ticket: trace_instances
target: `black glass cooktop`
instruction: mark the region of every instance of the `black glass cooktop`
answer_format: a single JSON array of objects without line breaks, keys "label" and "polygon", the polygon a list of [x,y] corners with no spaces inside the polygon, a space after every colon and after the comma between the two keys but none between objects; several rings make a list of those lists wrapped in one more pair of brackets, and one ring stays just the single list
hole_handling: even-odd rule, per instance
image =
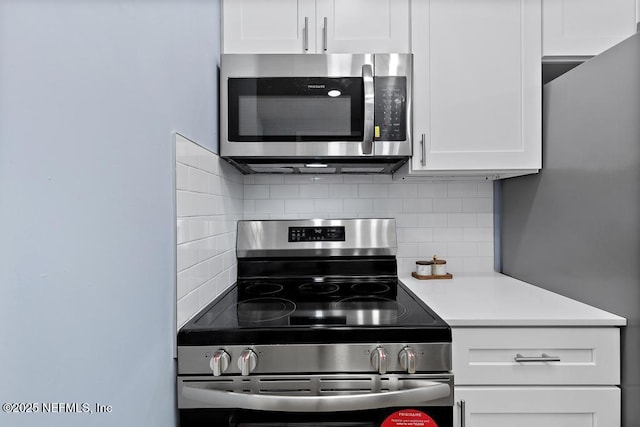
[{"label": "black glass cooktop", "polygon": [[450,342],[451,335],[449,326],[395,278],[379,279],[355,278],[351,279],[242,279],[210,304],[181,329],[178,335],[178,345],[210,345],[298,343],[391,342]]}]

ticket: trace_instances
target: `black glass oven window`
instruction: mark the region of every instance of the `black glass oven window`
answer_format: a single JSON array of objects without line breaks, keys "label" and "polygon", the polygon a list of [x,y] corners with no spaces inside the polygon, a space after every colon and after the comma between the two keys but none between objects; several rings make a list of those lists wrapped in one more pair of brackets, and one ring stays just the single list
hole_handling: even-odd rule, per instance
[{"label": "black glass oven window", "polygon": [[333,140],[358,141],[363,138],[363,99],[362,78],[233,78],[228,81],[228,131],[230,141],[329,141]]}]

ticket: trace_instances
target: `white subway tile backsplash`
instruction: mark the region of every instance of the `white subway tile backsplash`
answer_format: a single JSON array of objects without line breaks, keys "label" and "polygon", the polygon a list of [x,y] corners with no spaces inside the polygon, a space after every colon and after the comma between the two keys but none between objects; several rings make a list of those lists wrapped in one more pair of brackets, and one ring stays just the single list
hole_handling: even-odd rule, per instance
[{"label": "white subway tile backsplash", "polygon": [[448,197],[452,198],[457,197],[478,197],[478,187],[477,183],[473,182],[451,182],[447,184],[447,193]]},{"label": "white subway tile backsplash", "polygon": [[249,200],[268,199],[270,198],[269,185],[262,185],[264,184],[256,185],[244,185],[244,196],[245,200]]},{"label": "white subway tile backsplash", "polygon": [[178,299],[177,306],[177,312],[178,328],[188,320],[200,309],[197,292],[191,292]]},{"label": "white subway tile backsplash", "polygon": [[255,200],[255,211],[259,213],[263,213],[267,214],[272,213],[285,213],[284,206],[284,200]]},{"label": "white subway tile backsplash", "polygon": [[264,175],[255,175],[254,178],[254,184],[262,185],[277,184],[284,184],[284,178],[286,178],[282,175],[272,175],[266,174]]},{"label": "white subway tile backsplash", "polygon": [[390,183],[394,180],[392,180],[392,175],[373,175],[373,182],[376,183]]},{"label": "white subway tile backsplash", "polygon": [[399,245],[397,255],[398,257],[403,258],[417,257],[419,255],[418,244],[417,242],[405,242],[401,245]]},{"label": "white subway tile backsplash", "polygon": [[451,242],[447,242],[447,255],[457,257],[474,257],[478,255],[477,247],[477,243],[467,243]]},{"label": "white subway tile backsplash", "polygon": [[447,183],[438,183],[422,182],[418,184],[418,198],[447,198]]},{"label": "white subway tile backsplash", "polygon": [[448,213],[447,218],[448,226],[453,227],[477,227],[477,215],[468,213]]},{"label": "white subway tile backsplash", "polygon": [[178,219],[176,226],[177,226],[176,231],[176,242],[178,245],[186,242],[189,240],[190,236],[189,220],[185,219]]},{"label": "white subway tile backsplash", "polygon": [[484,197],[493,198],[493,191],[494,183],[492,182],[482,182],[478,183],[478,197]]},{"label": "white subway tile backsplash", "polygon": [[477,226],[480,227],[489,227],[493,228],[494,224],[494,214],[492,213],[478,213],[477,215],[476,213],[477,221]]},{"label": "white subway tile backsplash", "polygon": [[469,242],[469,241],[478,242],[489,242],[493,241],[493,228],[463,228],[463,240]]},{"label": "white subway tile backsplash", "polygon": [[364,213],[364,214],[368,213],[373,212],[373,199],[344,199],[344,211],[354,213]]},{"label": "white subway tile backsplash", "polygon": [[188,175],[189,167],[183,164],[176,163],[176,188],[179,190],[188,190]]},{"label": "white subway tile backsplash", "polygon": [[477,255],[480,256],[489,257],[493,257],[494,253],[494,246],[493,241],[489,242],[481,242],[477,243]]},{"label": "white subway tile backsplash", "polygon": [[216,283],[216,279],[214,278],[208,280],[199,287],[197,291],[198,293],[198,306],[202,307],[208,304],[211,300],[210,295],[217,295]]},{"label": "white subway tile backsplash", "polygon": [[409,214],[403,213],[395,215],[396,223],[396,227],[400,229],[405,228],[418,227],[419,223],[419,214]]},{"label": "white subway tile backsplash", "polygon": [[432,259],[433,256],[436,255],[440,258],[448,257],[447,242],[422,242],[418,244],[418,249],[419,259],[426,260]]},{"label": "white subway tile backsplash", "polygon": [[219,173],[219,162],[217,157],[209,155],[211,153],[205,152],[207,150],[203,149],[201,151],[200,163],[199,164],[201,169],[204,171],[217,176]]},{"label": "white subway tile backsplash", "polygon": [[388,198],[389,190],[389,184],[358,184],[358,198]]},{"label": "white subway tile backsplash", "polygon": [[394,214],[403,212],[403,205],[395,199],[373,199],[373,208],[374,212],[380,212],[381,214],[385,214],[385,216],[390,216],[387,214]]},{"label": "white subway tile backsplash", "polygon": [[441,213],[423,213],[417,215],[418,222],[417,225],[419,227],[429,227],[431,228],[440,227],[440,228],[449,226],[447,214]]},{"label": "white subway tile backsplash", "polygon": [[403,199],[403,213],[428,213],[434,211],[434,200],[427,198],[418,198],[414,199],[413,198],[409,199]]},{"label": "white subway tile backsplash", "polygon": [[329,184],[320,183],[318,184],[304,184],[299,186],[299,194],[301,198],[314,199],[324,199],[329,197]]},{"label": "white subway tile backsplash", "polygon": [[493,263],[493,259],[492,255],[487,257],[465,257],[462,259],[463,265],[462,267],[464,272],[493,271],[494,266]]},{"label": "white subway tile backsplash", "polygon": [[201,193],[208,193],[209,185],[209,174],[201,170],[192,167],[188,167],[188,186],[187,190],[189,191]]},{"label": "white subway tile backsplash", "polygon": [[373,183],[374,181],[373,176],[371,175],[344,175],[343,178],[343,182],[346,184],[362,184]]},{"label": "white subway tile backsplash", "polygon": [[463,212],[463,198],[435,198],[433,201],[433,212],[452,213]]},{"label": "white subway tile backsplash", "polygon": [[269,186],[269,197],[272,199],[296,199],[300,197],[300,189],[299,185],[278,184],[274,184]]},{"label": "white subway tile backsplash", "polygon": [[389,199],[409,199],[418,197],[418,188],[417,184],[409,183],[403,183],[399,184],[393,184],[389,186],[388,195]]},{"label": "white subway tile backsplash", "polygon": [[414,242],[417,243],[425,242],[429,242],[433,241],[433,228],[400,228],[398,238],[399,242],[404,243]]},{"label": "white subway tile backsplash", "polygon": [[293,215],[297,214],[314,212],[314,200],[308,199],[295,199],[293,200],[285,200],[285,213],[289,215]]},{"label": "white subway tile backsplash", "polygon": [[211,194],[218,195],[222,195],[222,181],[220,177],[216,175],[211,174],[209,175],[208,184],[208,193]]},{"label": "white subway tile backsplash", "polygon": [[[398,260],[400,274],[408,274],[414,270],[416,259],[430,259],[434,254],[448,260],[448,267],[451,272],[471,271],[475,267],[480,272],[493,270],[493,184],[489,182],[466,181],[444,182],[394,182],[390,175],[288,175],[281,177],[256,175],[252,177],[244,176],[244,208],[243,215],[246,219],[360,218],[392,217],[396,219],[398,243]],[[257,185],[269,185],[270,191],[258,191]],[[294,198],[296,185],[300,190]],[[284,201],[284,210],[279,210]],[[472,260],[465,264],[468,257]]]},{"label": "white subway tile backsplash", "polygon": [[334,198],[340,198],[344,199],[349,198],[358,198],[358,184],[329,184],[329,194]]},{"label": "white subway tile backsplash", "polygon": [[434,228],[433,233],[433,241],[440,242],[458,242],[463,241],[463,228]]},{"label": "white subway tile backsplash", "polygon": [[463,201],[463,212],[489,213],[493,212],[493,198],[465,198]]},{"label": "white subway tile backsplash", "polygon": [[314,212],[323,213],[339,213],[343,212],[344,201],[341,199],[313,199],[313,206]]},{"label": "white subway tile backsplash", "polygon": [[245,215],[250,214],[255,212],[255,200],[243,200],[243,211]]},{"label": "white subway tile backsplash", "polygon": [[[218,156],[179,135],[176,135],[176,238],[177,242],[176,255],[177,276],[176,280],[177,310],[177,328],[181,326],[210,301],[223,289],[231,285],[231,278],[235,279],[236,272],[235,244],[236,222],[243,217],[243,212],[253,200],[245,200],[243,179],[241,174],[225,162],[221,162]],[[258,196],[257,192],[252,195]]]}]

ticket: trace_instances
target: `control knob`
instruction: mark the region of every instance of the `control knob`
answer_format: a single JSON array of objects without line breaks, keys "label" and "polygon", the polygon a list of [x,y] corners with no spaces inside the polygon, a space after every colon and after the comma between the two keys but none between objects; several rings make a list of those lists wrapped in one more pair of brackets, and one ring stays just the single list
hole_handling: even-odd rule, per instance
[{"label": "control knob", "polygon": [[372,352],[371,359],[371,363],[378,372],[380,374],[385,374],[387,371],[387,354],[383,347],[378,347]]},{"label": "control knob", "polygon": [[218,349],[213,355],[210,360],[209,364],[214,376],[220,376],[228,367],[230,363],[230,357],[228,353],[222,349]]},{"label": "control knob", "polygon": [[408,373],[413,375],[416,371],[416,355],[413,349],[408,346],[402,349],[399,353],[399,360],[400,366]]},{"label": "control knob", "polygon": [[240,370],[242,376],[246,376],[250,374],[255,368],[257,364],[258,357],[254,351],[250,349],[247,349],[243,351],[238,359],[238,367]]}]

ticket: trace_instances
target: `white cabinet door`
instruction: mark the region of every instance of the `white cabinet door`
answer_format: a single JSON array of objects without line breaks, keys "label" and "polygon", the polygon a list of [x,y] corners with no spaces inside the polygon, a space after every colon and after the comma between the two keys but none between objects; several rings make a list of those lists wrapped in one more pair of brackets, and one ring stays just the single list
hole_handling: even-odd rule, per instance
[{"label": "white cabinet door", "polygon": [[615,327],[591,328],[456,328],[452,329],[453,349],[452,362],[457,384],[462,385],[550,385],[554,384],[589,385],[614,385],[620,383],[620,329]]},{"label": "white cabinet door", "polygon": [[315,0],[227,0],[222,3],[223,53],[314,53],[316,49],[315,6]]},{"label": "white cabinet door", "polygon": [[618,43],[636,32],[636,26],[639,16],[640,1],[636,0],[543,0],[543,56],[587,56],[596,55]]},{"label": "white cabinet door", "polygon": [[[619,389],[615,387],[456,387],[455,394],[457,406],[454,410],[454,425],[464,427],[612,427],[621,426],[620,411],[621,402]],[[461,402],[464,402],[464,420],[461,419]]]},{"label": "white cabinet door", "polygon": [[414,152],[410,173],[444,174],[453,171],[474,172],[481,175],[486,171],[534,173],[541,167],[541,0],[414,0],[412,4],[412,50],[414,54],[414,114]]},{"label": "white cabinet door", "polygon": [[317,0],[317,7],[316,24],[318,41],[317,46],[318,52],[341,53],[408,53],[410,32],[409,17],[409,0]]},{"label": "white cabinet door", "polygon": [[405,53],[410,51],[409,0],[227,0],[222,2],[223,53]]}]

